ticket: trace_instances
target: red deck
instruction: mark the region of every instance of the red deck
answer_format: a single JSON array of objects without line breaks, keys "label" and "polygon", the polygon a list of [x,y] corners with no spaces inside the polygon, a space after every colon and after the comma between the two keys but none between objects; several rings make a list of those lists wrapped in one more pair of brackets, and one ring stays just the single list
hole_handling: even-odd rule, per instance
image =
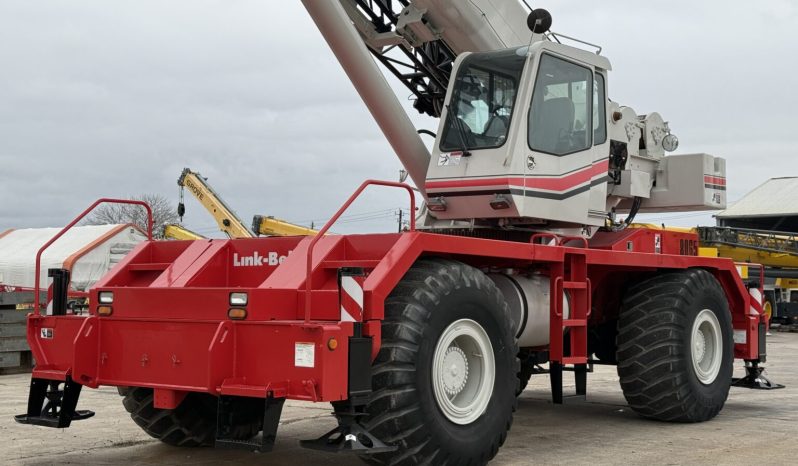
[{"label": "red deck", "polygon": [[[485,270],[518,269],[549,275],[552,290],[550,360],[562,364],[584,364],[587,360],[587,327],[616,317],[625,286],[658,271],[698,267],[712,271],[726,292],[735,332],[735,358],[758,359],[758,326],[761,318],[732,260],[696,256],[697,235],[659,230],[629,229],[616,233],[599,233],[591,240],[562,238],[549,234],[534,235],[527,243],[417,232],[411,218],[410,231],[401,234],[323,235],[365,187],[373,184],[403,188],[411,194],[411,212],[415,207],[411,188],[398,183],[366,181],[315,237],[283,237],[142,243],[90,290],[90,316],[30,314],[27,336],[37,364],[32,377],[53,380],[71,379],[85,386],[139,386],[155,388],[155,407],[175,408],[187,391],[256,397],[273,397],[317,401],[343,400],[348,396],[348,344],[354,332],[353,320],[363,323],[363,335],[372,337],[372,358],[378,353],[385,300],[410,267],[422,256],[449,257]],[[110,315],[99,315],[99,292],[113,292]],[[568,290],[572,303],[572,316],[566,320],[562,314],[562,290]],[[52,239],[45,248],[101,202],[139,203],[134,201],[100,200]],[[245,308],[246,318],[234,321],[227,315],[231,307]],[[246,305],[233,306],[230,301],[232,292],[247,294]],[[571,352],[564,355],[563,330],[570,326]],[[344,292],[343,275],[355,271],[359,278],[346,278],[350,289]]]},{"label": "red deck", "polygon": [[[314,256],[310,322],[304,323],[307,246],[312,239],[297,237],[143,243],[96,285],[91,294],[93,316],[30,316],[29,337],[38,364],[33,377],[63,379],[68,375],[86,386],[113,385],[152,386],[162,393],[197,391],[235,395],[284,397],[316,401],[345,399],[347,349],[344,343],[330,350],[330,338],[342,343],[352,334],[352,323],[341,321],[338,273],[342,267],[357,267],[365,269],[363,315],[367,335],[374,336],[374,355],[379,345],[379,332],[384,300],[413,262],[422,256],[447,256],[484,268],[508,268],[535,267],[555,276],[569,269],[567,258],[579,257],[594,290],[612,289],[605,285],[625,277],[667,269],[700,267],[712,270],[727,291],[736,330],[746,332],[746,344],[735,345],[736,357],[756,359],[758,316],[749,315],[749,296],[731,260],[646,252],[618,252],[602,237],[596,239],[599,249],[509,242],[415,232],[399,234],[327,236],[319,240]],[[229,295],[234,290],[248,293],[247,320],[235,321],[228,319]],[[643,243],[654,240],[649,230],[629,230],[617,236],[624,246],[631,240],[637,250],[646,250]],[[612,305],[613,297],[605,293],[594,293],[590,319],[599,320]],[[97,316],[98,291],[114,292],[113,315]],[[314,347],[312,367],[298,366],[297,343]],[[679,237],[659,241],[668,250],[679,244]],[[52,338],[43,338],[42,329],[52,329]]]}]

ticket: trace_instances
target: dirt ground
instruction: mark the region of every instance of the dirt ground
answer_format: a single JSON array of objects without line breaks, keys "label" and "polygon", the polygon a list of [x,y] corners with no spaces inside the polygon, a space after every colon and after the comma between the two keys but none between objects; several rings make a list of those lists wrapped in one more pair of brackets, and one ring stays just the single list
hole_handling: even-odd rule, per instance
[{"label": "dirt ground", "polygon": [[[628,409],[621,393],[614,367],[598,367],[588,378],[588,401],[556,406],[550,403],[547,376],[536,376],[522,395],[509,437],[492,465],[551,464],[796,464],[798,447],[798,333],[774,333],[769,342],[768,374],[774,381],[788,385],[785,389],[774,391],[733,389],[725,408],[715,420],[701,424],[665,424],[641,419]],[[0,436],[3,446],[0,450],[0,464],[42,465],[57,464],[103,465],[270,464],[276,465],[325,464],[341,466],[362,464],[357,458],[316,452],[299,448],[298,440],[317,437],[335,426],[327,405],[286,402],[274,451],[266,454],[208,449],[183,449],[166,446],[150,438],[135,425],[124,410],[115,389],[84,390],[78,408],[96,410],[95,418],[74,423],[72,428],[60,430],[16,424],[11,416],[24,412],[27,398],[29,374],[0,376]]]}]

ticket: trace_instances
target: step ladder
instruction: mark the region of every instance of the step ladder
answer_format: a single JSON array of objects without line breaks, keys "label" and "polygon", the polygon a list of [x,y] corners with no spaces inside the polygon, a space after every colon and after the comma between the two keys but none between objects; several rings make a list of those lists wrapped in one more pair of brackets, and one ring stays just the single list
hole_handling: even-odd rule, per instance
[{"label": "step ladder", "polygon": [[[553,403],[562,404],[565,399],[585,399],[588,367],[588,330],[587,326],[591,311],[591,284],[587,275],[586,252],[565,252],[563,264],[552,268],[552,278],[550,316],[550,346],[549,350],[550,376]],[[563,374],[564,370],[573,371],[575,376],[576,394],[567,397],[563,397]],[[564,313],[564,293],[568,298],[569,316]],[[569,344],[566,348],[566,338]]]}]

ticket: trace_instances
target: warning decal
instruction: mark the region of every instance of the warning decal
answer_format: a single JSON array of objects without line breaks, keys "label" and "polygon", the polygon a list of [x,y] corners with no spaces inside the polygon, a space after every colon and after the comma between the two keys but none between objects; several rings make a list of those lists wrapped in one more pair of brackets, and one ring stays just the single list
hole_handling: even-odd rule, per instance
[{"label": "warning decal", "polygon": [[295,345],[295,367],[307,367],[311,368],[315,366],[315,345],[312,343],[301,343],[297,342]]}]

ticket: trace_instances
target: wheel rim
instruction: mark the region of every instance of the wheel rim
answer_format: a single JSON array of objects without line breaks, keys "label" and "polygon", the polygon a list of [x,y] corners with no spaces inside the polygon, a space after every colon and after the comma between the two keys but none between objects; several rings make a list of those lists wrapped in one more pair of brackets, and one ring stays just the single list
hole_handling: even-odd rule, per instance
[{"label": "wheel rim", "polygon": [[691,352],[693,367],[696,375],[701,383],[708,385],[715,381],[718,375],[723,357],[722,338],[722,334],[719,322],[715,314],[710,309],[703,309],[697,316],[693,325],[691,341]]},{"label": "wheel rim", "polygon": [[433,387],[436,402],[446,418],[457,424],[463,425],[471,423],[484,413],[491,398],[495,377],[495,360],[490,339],[481,325],[471,319],[461,319],[450,324],[441,335],[435,348],[432,367]]},{"label": "wheel rim", "polygon": [[766,300],[763,305],[763,313],[766,318],[767,323],[771,320],[772,314],[772,305],[770,301]]}]

